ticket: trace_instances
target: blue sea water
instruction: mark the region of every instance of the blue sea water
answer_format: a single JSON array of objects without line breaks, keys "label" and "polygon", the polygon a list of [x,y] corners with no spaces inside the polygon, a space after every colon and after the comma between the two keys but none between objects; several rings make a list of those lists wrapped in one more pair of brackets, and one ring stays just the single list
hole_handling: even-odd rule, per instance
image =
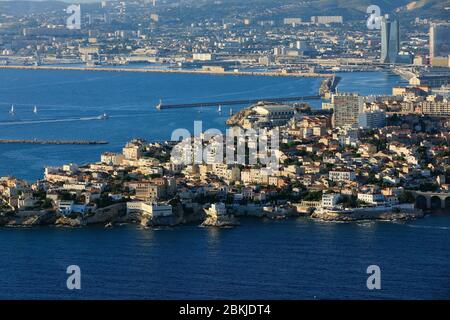
[{"label": "blue sea water", "polygon": [[[144,230],[131,225],[107,229],[96,227],[71,229],[46,227],[27,229],[0,228],[0,298],[6,299],[92,299],[125,298],[148,299],[346,299],[351,298],[374,299],[450,299],[450,215],[431,215],[421,220],[402,223],[321,223],[302,218],[280,221],[244,219],[238,228],[215,230],[192,225],[154,230]],[[44,165],[58,165],[69,162],[83,163],[97,160],[103,151],[118,151],[130,138],[139,137],[154,140],[168,139],[175,128],[193,128],[193,120],[203,120],[205,128],[214,127],[223,130],[228,108],[220,115],[215,108],[158,111],[154,109],[160,98],[165,102],[193,102],[206,100],[308,95],[316,94],[321,79],[313,79],[157,74],[0,70],[0,139],[74,139],[107,140],[109,145],[83,146],[0,145],[0,176],[13,175],[30,180],[41,178]],[[400,78],[384,73],[345,73],[338,90],[374,94],[389,93]],[[79,264],[82,274],[82,290],[70,292],[66,287],[66,267]],[[380,265],[382,290],[370,291],[366,286],[368,265]],[[95,120],[103,111],[111,115],[108,120]],[[15,104],[17,112],[14,116],[8,114],[11,104]],[[39,110],[38,114],[31,113],[35,104]]]},{"label": "blue sea water", "polygon": [[[47,228],[21,229],[1,229],[0,298],[59,299],[307,299],[450,299],[450,216],[435,216],[407,223],[320,223],[301,218],[294,220],[279,221],[243,220],[241,226],[231,229],[212,229],[190,226],[156,230],[144,230],[131,225],[108,229],[93,227],[77,229]],[[77,264],[81,270],[81,290],[70,291],[66,287],[66,267]],[[369,291],[366,286],[368,265],[378,265],[381,269],[381,290]]]}]

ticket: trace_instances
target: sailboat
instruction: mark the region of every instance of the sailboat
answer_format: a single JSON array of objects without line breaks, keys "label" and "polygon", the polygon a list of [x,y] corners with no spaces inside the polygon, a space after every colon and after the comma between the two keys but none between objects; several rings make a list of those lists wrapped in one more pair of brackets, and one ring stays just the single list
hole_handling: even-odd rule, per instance
[{"label": "sailboat", "polygon": [[221,113],[222,112],[221,107],[221,105],[219,105],[218,108],[218,112]]},{"label": "sailboat", "polygon": [[230,108],[230,116],[233,115],[233,110],[234,109]]},{"label": "sailboat", "polygon": [[39,113],[38,112],[37,106],[34,106],[33,113],[35,114]]},{"label": "sailboat", "polygon": [[10,111],[8,112],[12,115],[15,114],[15,110],[14,105],[12,105]]}]

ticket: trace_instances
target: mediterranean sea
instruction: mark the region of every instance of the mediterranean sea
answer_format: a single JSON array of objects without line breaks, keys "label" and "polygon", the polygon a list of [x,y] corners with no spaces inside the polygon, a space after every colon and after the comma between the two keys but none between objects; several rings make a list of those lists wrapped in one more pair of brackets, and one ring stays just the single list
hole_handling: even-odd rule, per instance
[{"label": "mediterranean sea", "polygon": [[[144,230],[132,224],[106,229],[102,227],[68,228],[45,227],[29,228],[0,228],[0,299],[308,299],[450,299],[450,214],[443,212],[416,221],[400,222],[325,223],[302,218],[279,221],[242,219],[240,227],[229,229],[208,229],[196,225]],[[321,79],[297,78],[220,76],[177,74],[159,74],[32,70],[0,70],[0,139],[81,140],[107,140],[110,144],[89,146],[0,144],[0,176],[12,175],[32,181],[43,177],[43,166],[97,161],[103,151],[119,151],[128,140],[137,137],[152,140],[168,140],[173,130],[179,128],[192,129],[194,120],[202,120],[205,128],[224,129],[230,107],[223,107],[220,115],[215,107],[157,111],[154,107],[161,99],[166,103],[308,95],[316,95]],[[386,94],[401,80],[396,76],[384,73],[344,73],[338,91],[359,92],[363,94]],[[66,267],[77,264],[81,269],[81,290],[68,291]],[[368,290],[366,268],[377,264],[381,270],[381,290]],[[106,121],[95,119],[104,112],[110,116]],[[7,114],[13,103],[16,111],[15,115]],[[32,111],[36,104],[38,111],[35,115]]]}]

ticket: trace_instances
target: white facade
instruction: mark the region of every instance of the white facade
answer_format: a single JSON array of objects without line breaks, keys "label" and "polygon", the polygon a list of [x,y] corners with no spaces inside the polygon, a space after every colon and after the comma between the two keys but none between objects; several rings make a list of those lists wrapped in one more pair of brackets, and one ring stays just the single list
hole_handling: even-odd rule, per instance
[{"label": "white facade", "polygon": [[311,18],[311,22],[314,23],[318,24],[322,24],[337,23],[342,24],[343,22],[343,17],[341,16],[312,16]]},{"label": "white facade", "polygon": [[235,182],[241,180],[241,172],[238,166],[236,166],[225,164],[213,164],[212,166],[211,173],[212,173],[222,179],[227,183]]},{"label": "white facade", "polygon": [[358,199],[358,200],[371,204],[377,204],[384,203],[385,201],[385,197],[383,194],[365,193],[358,193],[357,197]]},{"label": "white facade", "polygon": [[354,181],[356,178],[356,176],[354,172],[350,171],[330,171],[329,174],[329,179],[333,181]]},{"label": "white facade", "polygon": [[60,214],[64,215],[68,215],[74,213],[78,213],[83,214],[87,213],[90,208],[90,207],[84,204],[75,204],[74,201],[69,201],[59,200],[61,201],[57,201],[57,210]]},{"label": "white facade", "polygon": [[341,195],[339,194],[323,194],[322,198],[322,202],[321,204],[322,208],[332,208],[336,206],[341,197]]},{"label": "white facade", "polygon": [[245,185],[252,184],[268,184],[269,175],[266,171],[259,169],[246,169],[248,170],[243,170],[241,173],[241,180]]},{"label": "white facade", "polygon": [[142,154],[142,147],[136,143],[130,142],[126,144],[126,145],[123,149],[123,154],[126,160],[138,160],[141,158]]},{"label": "white facade", "polygon": [[172,206],[170,205],[161,205],[153,204],[152,207],[152,216],[157,218],[158,217],[166,217],[171,216],[173,215]]},{"label": "white facade", "polygon": [[290,119],[295,116],[295,111],[293,107],[288,105],[263,104],[262,104],[254,106],[252,110],[256,113],[255,117],[257,118],[257,122],[264,124],[269,124],[273,126],[279,126],[287,124]]},{"label": "white facade", "polygon": [[213,60],[213,55],[210,53],[194,53],[193,56],[193,60],[202,61],[209,61]]},{"label": "white facade", "polygon": [[208,211],[209,214],[215,216],[223,216],[227,214],[227,210],[225,204],[221,203],[216,203],[212,204]]},{"label": "white facade", "polygon": [[298,25],[302,23],[302,19],[300,18],[284,18],[283,23],[286,25]]},{"label": "white facade", "polygon": [[162,205],[143,202],[136,201],[134,202],[127,202],[127,214],[133,213],[137,213],[150,216],[154,218],[171,216],[173,215],[172,206],[170,205]]},{"label": "white facade", "polygon": [[120,165],[124,159],[125,158],[124,155],[116,153],[106,152],[101,155],[101,162],[110,165]]}]

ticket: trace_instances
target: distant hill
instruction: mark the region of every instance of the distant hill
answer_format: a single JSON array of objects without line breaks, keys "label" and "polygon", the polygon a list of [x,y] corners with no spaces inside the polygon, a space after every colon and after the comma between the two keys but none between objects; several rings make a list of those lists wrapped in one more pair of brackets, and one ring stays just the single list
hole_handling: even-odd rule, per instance
[{"label": "distant hill", "polygon": [[408,1],[408,4],[403,6],[399,6],[396,11],[400,12],[416,14],[421,14],[435,16],[439,16],[445,19],[450,20],[450,0],[420,0],[416,1]]},{"label": "distant hill", "polygon": [[259,18],[275,19],[288,16],[295,17],[299,17],[307,20],[314,15],[343,15],[345,20],[353,20],[364,19],[367,8],[371,5],[377,5],[381,8],[382,14],[391,14],[400,13],[406,18],[414,17],[450,19],[450,10],[445,10],[446,7],[450,7],[450,0],[419,0],[415,1],[407,0],[244,0],[171,0],[175,2],[189,3],[192,7],[192,11],[188,10],[190,15],[194,17],[204,17],[209,15],[222,16],[237,14],[243,15],[247,13],[250,15],[255,14]]},{"label": "distant hill", "polygon": [[[314,0],[310,1],[305,1],[310,10],[315,12],[319,11],[320,14],[333,15],[342,15],[348,19],[356,18],[360,18],[362,12],[364,15],[369,5],[378,5],[383,13],[401,13],[407,15],[421,16],[438,17],[450,20],[450,10],[446,10],[445,8],[450,8],[450,0],[419,0],[415,1],[407,0]],[[277,3],[289,2],[289,0],[280,0]],[[302,1],[297,2],[302,3]]]},{"label": "distant hill", "polygon": [[[259,18],[276,19],[288,16],[299,17],[307,20],[314,15],[343,15],[345,20],[353,20],[364,19],[368,6],[373,4],[379,6],[383,14],[387,13],[400,14],[406,18],[413,17],[450,19],[450,11],[444,8],[450,8],[450,0],[418,0],[414,1],[408,0],[168,0],[168,3],[173,4],[175,9],[177,3],[183,9],[181,14],[179,10],[173,14],[195,18],[219,17],[242,16],[246,14]],[[17,14],[24,14],[32,12],[48,12],[52,10],[63,10],[68,4],[60,1],[31,1],[21,0],[6,2],[0,0],[0,13]],[[79,0],[74,2],[97,2],[97,0]],[[161,5],[167,6],[167,3]]]}]

